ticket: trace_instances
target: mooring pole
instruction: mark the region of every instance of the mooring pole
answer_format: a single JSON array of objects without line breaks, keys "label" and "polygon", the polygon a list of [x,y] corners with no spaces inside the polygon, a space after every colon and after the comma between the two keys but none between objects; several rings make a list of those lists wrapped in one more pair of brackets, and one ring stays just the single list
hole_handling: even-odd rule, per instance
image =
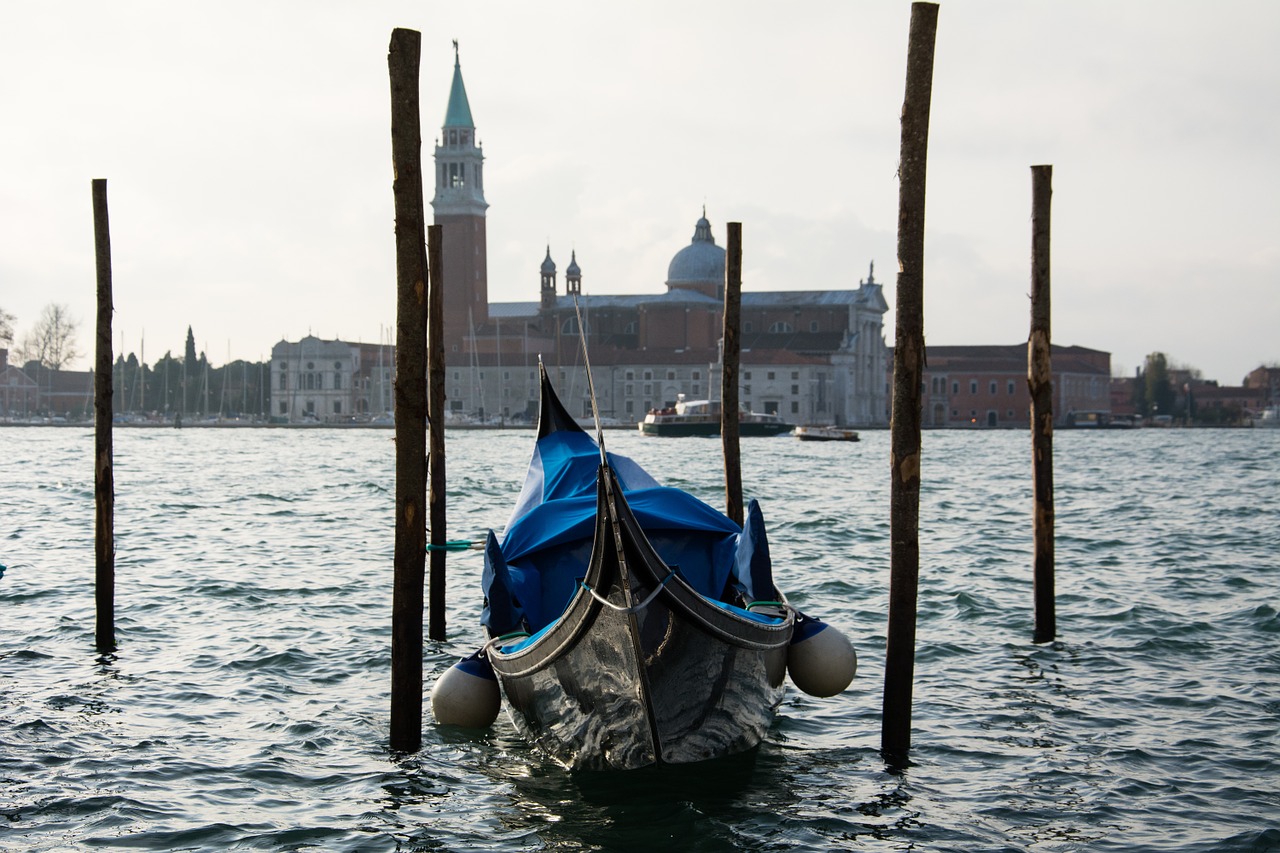
[{"label": "mooring pole", "polygon": [[392,34],[388,57],[391,88],[391,113],[397,285],[396,376],[394,385],[396,454],[396,516],[392,618],[392,687],[389,744],[394,751],[413,752],[421,747],[423,640],[423,594],[425,561],[426,421],[427,417],[426,376],[427,268],[424,226],[419,99],[420,32],[396,28]]},{"label": "mooring pole", "polygon": [[741,237],[741,222],[728,222],[727,228],[726,273],[722,343],[721,432],[725,466],[727,516],[741,526],[744,522],[744,515],[740,461],[739,389],[738,374],[740,355],[739,329],[740,324],[742,252]]},{"label": "mooring pole", "polygon": [[429,500],[430,554],[428,635],[433,640],[446,640],[446,464],[445,441],[445,358],[443,332],[442,225],[431,225],[428,230],[428,263],[430,276],[428,318],[428,344]]},{"label": "mooring pole", "polygon": [[95,550],[96,646],[99,653],[106,654],[115,650],[114,605],[115,571],[114,554],[114,494],[112,412],[113,404],[113,358],[111,345],[113,301],[107,187],[106,179],[95,179],[91,181],[95,242],[97,294],[95,380]]},{"label": "mooring pole", "polygon": [[1051,642],[1056,635],[1053,477],[1052,437],[1053,433],[1051,349],[1050,242],[1050,224],[1052,185],[1052,165],[1031,166],[1033,188],[1032,239],[1031,324],[1028,351],[1028,382],[1031,399],[1031,423],[1034,500],[1033,532],[1034,544],[1034,592],[1035,626],[1033,638],[1034,643]]},{"label": "mooring pole", "polygon": [[891,572],[882,729],[882,751],[897,757],[910,748],[912,699],[919,565],[919,503],[921,456],[921,392],[924,362],[923,285],[926,170],[931,91],[938,6],[931,3],[912,3],[905,96],[902,110],[899,175],[898,260],[891,433]]}]

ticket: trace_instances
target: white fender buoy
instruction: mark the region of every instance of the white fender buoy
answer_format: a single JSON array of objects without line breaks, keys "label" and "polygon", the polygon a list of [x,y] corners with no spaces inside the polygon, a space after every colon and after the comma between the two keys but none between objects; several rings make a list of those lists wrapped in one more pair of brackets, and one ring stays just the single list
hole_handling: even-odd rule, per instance
[{"label": "white fender buoy", "polygon": [[822,698],[834,696],[848,687],[856,674],[857,655],[850,641],[840,631],[817,619],[798,613],[796,627],[788,652],[788,674],[797,688],[809,695]]},{"label": "white fender buoy", "polygon": [[433,715],[438,724],[474,728],[485,728],[493,723],[500,711],[500,692],[496,677],[487,660],[478,652],[450,667],[436,681],[431,691],[430,702]]}]

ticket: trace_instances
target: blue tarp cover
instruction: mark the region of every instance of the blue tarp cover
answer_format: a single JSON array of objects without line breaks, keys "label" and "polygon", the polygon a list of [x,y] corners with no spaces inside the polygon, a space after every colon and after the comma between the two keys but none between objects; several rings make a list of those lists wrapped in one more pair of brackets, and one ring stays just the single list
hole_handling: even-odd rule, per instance
[{"label": "blue tarp cover", "polygon": [[[483,584],[487,604],[482,618],[491,633],[500,634],[518,630],[537,631],[554,621],[564,610],[586,572],[594,535],[600,453],[596,442],[584,432],[558,431],[538,440],[526,481],[500,546],[491,534],[486,550]],[[609,453],[609,463],[618,478],[635,517],[660,556],[702,595],[720,600],[732,576],[736,587],[758,594],[767,586],[762,598],[773,597],[768,554],[758,507],[749,512],[748,537],[727,517],[696,498],[678,489],[663,487],[628,457]],[[737,570],[740,549],[743,557],[743,571]]]}]

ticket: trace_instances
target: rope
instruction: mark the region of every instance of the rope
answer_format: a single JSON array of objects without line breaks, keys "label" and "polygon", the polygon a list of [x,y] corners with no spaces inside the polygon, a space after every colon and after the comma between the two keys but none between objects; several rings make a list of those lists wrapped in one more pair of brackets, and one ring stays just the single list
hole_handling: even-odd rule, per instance
[{"label": "rope", "polygon": [[467,540],[449,540],[442,544],[427,543],[426,548],[426,552],[439,551],[447,551],[484,550],[484,540]]},{"label": "rope", "polygon": [[677,573],[672,569],[657,586],[650,595],[640,603],[631,607],[625,607],[614,604],[603,597],[583,581],[579,581],[580,586],[584,589],[597,601],[613,610],[623,613],[635,613],[647,607],[657,596],[662,590],[670,579]]}]

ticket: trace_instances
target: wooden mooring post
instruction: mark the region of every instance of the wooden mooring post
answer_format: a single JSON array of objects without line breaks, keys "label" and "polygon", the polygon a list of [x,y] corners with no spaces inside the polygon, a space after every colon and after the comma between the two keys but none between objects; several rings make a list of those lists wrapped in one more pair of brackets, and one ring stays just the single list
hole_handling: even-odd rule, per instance
[{"label": "wooden mooring post", "polygon": [[1051,642],[1056,635],[1053,475],[1052,437],[1053,429],[1051,349],[1050,246],[1050,228],[1052,185],[1052,165],[1031,166],[1033,184],[1031,319],[1028,352],[1028,382],[1031,399],[1031,423],[1034,501],[1033,529],[1034,549],[1034,601],[1035,623],[1033,638],[1034,643]]},{"label": "wooden mooring post", "polygon": [[116,650],[114,615],[115,570],[114,533],[113,414],[113,356],[111,348],[113,300],[107,186],[105,178],[91,181],[95,244],[97,297],[94,398],[95,420],[95,550],[96,648],[101,655]]},{"label": "wooden mooring post", "polygon": [[425,455],[427,414],[426,379],[427,271],[422,182],[419,96],[420,32],[397,28],[392,33],[388,57],[390,80],[397,286],[396,375],[394,386],[396,459],[394,571],[392,610],[392,680],[389,746],[394,750],[411,753],[421,747],[423,666],[423,593],[426,552],[425,545],[427,460]]},{"label": "wooden mooring post", "polygon": [[741,307],[742,265],[741,222],[728,222],[727,229],[726,272],[722,342],[721,432],[725,466],[726,500],[726,515],[740,526],[744,523],[744,514],[740,460],[739,388],[738,379],[740,352],[739,332]]},{"label": "wooden mooring post", "polygon": [[445,358],[443,332],[442,225],[431,225],[428,229],[428,263],[430,279],[428,302],[428,350],[429,496],[430,556],[429,575],[428,636],[433,640],[442,641],[446,639],[446,544],[447,540],[446,511],[445,396]]},{"label": "wooden mooring post", "polygon": [[924,361],[923,309],[924,228],[928,131],[938,5],[932,3],[912,3],[904,103],[902,109],[899,175],[898,260],[891,431],[891,570],[882,727],[882,751],[889,756],[902,756],[910,747],[919,560],[919,503],[921,456],[921,392]]}]

